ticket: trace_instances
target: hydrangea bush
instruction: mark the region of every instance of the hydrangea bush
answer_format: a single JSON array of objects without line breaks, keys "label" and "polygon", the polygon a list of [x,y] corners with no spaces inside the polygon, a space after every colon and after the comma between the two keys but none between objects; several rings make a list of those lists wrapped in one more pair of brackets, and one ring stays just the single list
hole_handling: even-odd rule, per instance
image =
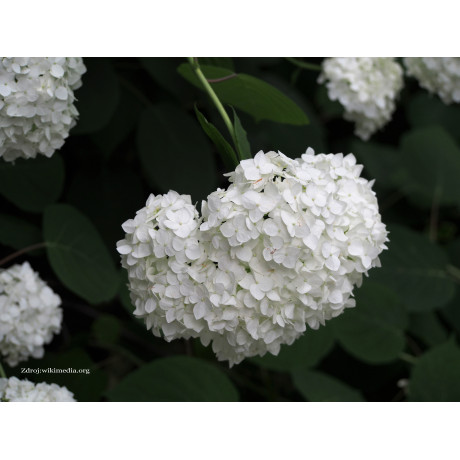
[{"label": "hydrangea bush", "polygon": [[27,380],[20,380],[14,376],[8,379],[4,378],[0,378],[0,401],[5,402],[75,402],[74,395],[67,388],[59,386],[53,383],[52,384],[42,383],[35,384]]},{"label": "hydrangea bush", "polygon": [[460,273],[459,199],[460,153],[457,58],[349,58],[87,58],[32,58],[2,58],[0,68],[0,401],[61,401],[460,401],[459,293]]},{"label": "hydrangea bush", "polygon": [[439,57],[441,58],[431,57],[417,58],[413,58],[404,58],[404,62],[408,75],[415,77],[418,81],[421,87],[439,96],[445,104],[460,103],[460,57]]},{"label": "hydrangea bush", "polygon": [[19,158],[34,158],[38,155],[52,156],[55,151],[61,148],[69,134],[70,129],[75,125],[78,114],[75,104],[74,91],[82,85],[81,77],[86,70],[81,58],[12,58],[2,57],[0,61],[0,158],[6,161],[13,161]]},{"label": "hydrangea bush", "polygon": [[354,286],[361,284],[363,275],[371,268],[379,265],[378,255],[385,247],[387,232],[379,214],[377,201],[370,182],[360,176],[362,169],[352,154],[315,154],[311,148],[300,159],[293,160],[278,152],[259,153],[252,159],[244,160],[229,177],[231,184],[227,190],[218,189],[203,202],[201,220],[189,196],[180,196],[174,191],[162,196],[150,196],[146,206],[138,212],[135,218],[124,223],[127,238],[117,243],[123,265],[128,271],[133,302],[136,306],[135,315],[145,319],[147,327],[157,336],[163,335],[167,341],[179,338],[199,337],[204,346],[210,343],[218,358],[233,365],[248,357],[270,353],[278,355],[281,344],[291,344],[309,327],[314,330],[355,304],[352,294]]},{"label": "hydrangea bush", "polygon": [[40,358],[44,355],[44,345],[51,341],[54,334],[58,334],[61,329],[62,318],[61,299],[32,269],[27,261],[20,265],[15,265],[8,269],[0,271],[0,355],[11,366],[16,366],[19,362],[27,360],[29,357]]},{"label": "hydrangea bush", "polygon": [[396,100],[403,86],[403,68],[392,58],[328,58],[323,61],[321,74],[318,81],[326,84],[330,100],[338,100],[344,108],[346,120],[355,122],[355,134],[364,140],[368,140],[375,132],[387,124],[391,119],[396,107]]}]

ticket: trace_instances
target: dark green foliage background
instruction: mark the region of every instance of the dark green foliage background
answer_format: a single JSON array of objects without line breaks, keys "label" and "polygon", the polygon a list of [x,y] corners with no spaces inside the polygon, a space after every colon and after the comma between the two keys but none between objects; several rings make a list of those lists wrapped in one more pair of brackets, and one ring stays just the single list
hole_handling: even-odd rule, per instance
[{"label": "dark green foliage background", "polygon": [[[62,298],[64,313],[63,331],[47,346],[44,359],[27,361],[14,368],[4,366],[8,375],[65,385],[82,401],[460,401],[460,226],[460,105],[447,106],[418,87],[417,82],[408,78],[392,121],[368,143],[353,136],[353,125],[343,120],[341,106],[328,100],[325,89],[316,83],[318,72],[300,69],[281,58],[203,58],[199,60],[209,79],[237,72],[238,78],[214,85],[233,120],[233,107],[248,137],[252,152],[279,150],[295,159],[310,146],[318,153],[353,152],[364,166],[363,176],[374,179],[383,220],[390,230],[389,250],[381,256],[382,268],[373,270],[356,293],[357,306],[318,331],[309,331],[291,347],[283,346],[280,355],[249,359],[230,369],[197,341],[167,343],[146,331],[142,322],[134,318],[115,243],[124,236],[120,225],[144,205],[149,193],[164,193],[171,189],[190,195],[198,203],[216,188],[228,186],[222,174],[230,170],[218,152],[232,155],[232,142],[221,119],[205,93],[201,92],[184,58],[93,58],[84,60],[88,70],[76,95],[81,118],[62,149],[49,160],[42,158],[8,164],[0,161],[0,258],[39,242],[47,245],[12,260],[6,266],[27,260]],[[90,369],[89,375],[21,373],[21,368],[48,368]],[[242,150],[247,151],[247,144],[240,138]]]}]

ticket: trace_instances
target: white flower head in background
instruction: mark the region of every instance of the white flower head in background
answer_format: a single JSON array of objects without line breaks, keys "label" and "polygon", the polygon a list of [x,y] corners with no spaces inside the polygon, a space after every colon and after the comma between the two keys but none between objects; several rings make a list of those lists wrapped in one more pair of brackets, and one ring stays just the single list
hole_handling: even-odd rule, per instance
[{"label": "white flower head in background", "polygon": [[21,265],[15,265],[5,270],[0,270],[0,354],[10,366],[14,366],[30,357],[39,358],[43,357],[45,344],[49,343],[54,335],[60,332],[62,319],[61,299],[42,281],[37,273],[33,271],[27,261]]},{"label": "white flower head in background", "polygon": [[[379,214],[377,200],[370,181],[360,177],[362,168],[352,154],[315,154],[311,148],[300,159],[292,160],[280,153],[258,153],[253,159],[243,160],[229,176],[231,184],[226,190],[218,189],[203,202],[201,220],[189,198],[170,191],[167,195],[149,198],[146,208],[139,211],[135,219],[124,224],[126,239],[118,243],[123,265],[128,271],[132,301],[136,305],[135,315],[143,318],[156,336],[163,334],[167,340],[183,337],[199,337],[204,345],[211,343],[219,360],[228,360],[231,365],[241,362],[244,358],[268,353],[278,355],[281,344],[291,344],[309,328],[316,329],[355,304],[351,293],[371,267],[380,266],[378,256],[385,247],[387,232]],[[172,208],[179,200],[188,217],[183,216],[179,228]],[[178,229],[184,226],[188,230],[182,235],[178,235]]]},{"label": "white flower head in background", "polygon": [[328,58],[323,61],[321,74],[318,81],[326,84],[330,100],[339,100],[345,111],[344,118],[355,123],[355,134],[364,140],[368,140],[374,133],[389,122],[395,109],[395,102],[403,86],[403,68],[392,58],[382,58]]},{"label": "white flower head in background", "polygon": [[86,70],[82,58],[5,58],[0,58],[0,157],[7,161],[13,161],[19,158],[35,158],[38,153],[50,158],[56,150],[61,148],[69,134],[70,129],[75,125],[78,112],[74,104],[75,99],[74,91],[82,85],[81,76]]},{"label": "white flower head in background", "polygon": [[27,380],[21,380],[15,377],[8,378],[0,378],[0,401],[17,402],[76,402],[73,393],[69,391],[66,387],[62,387],[55,384],[54,383],[50,384],[44,382],[35,384]]},{"label": "white flower head in background", "polygon": [[438,95],[445,104],[460,103],[460,57],[429,57],[419,58],[415,57],[413,58],[404,58],[404,62],[408,75],[415,77],[418,81],[421,87],[429,91]]}]

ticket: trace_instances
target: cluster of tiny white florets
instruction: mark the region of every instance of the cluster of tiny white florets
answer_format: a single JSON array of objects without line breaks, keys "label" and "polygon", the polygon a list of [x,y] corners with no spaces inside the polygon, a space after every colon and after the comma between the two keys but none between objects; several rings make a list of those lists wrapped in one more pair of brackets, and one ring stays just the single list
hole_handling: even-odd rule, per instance
[{"label": "cluster of tiny white florets", "polygon": [[123,265],[128,271],[132,301],[136,307],[135,314],[143,318],[156,336],[162,332],[167,340],[183,337],[199,337],[204,345],[211,344],[219,359],[235,364],[250,356],[278,353],[282,344],[290,344],[309,327],[315,329],[355,304],[351,293],[371,267],[379,266],[378,254],[386,248],[387,232],[381,220],[371,182],[359,177],[362,169],[353,155],[315,154],[311,148],[300,159],[292,160],[280,153],[259,153],[252,159],[244,160],[229,177],[231,184],[227,190],[218,189],[203,202],[201,220],[189,197],[170,192],[165,196],[150,197],[146,207],[138,212],[136,218],[125,223],[126,238],[118,243]]},{"label": "cluster of tiny white florets", "polygon": [[35,384],[27,380],[21,380],[15,377],[8,378],[0,378],[0,402],[4,401],[13,402],[77,402],[74,398],[74,394],[65,387],[62,387],[55,384],[40,383]]},{"label": "cluster of tiny white florets", "polygon": [[356,123],[355,134],[364,140],[368,140],[370,136],[390,121],[395,108],[395,101],[403,86],[403,68],[392,58],[328,58],[323,61],[321,74],[318,81],[326,84],[330,100],[338,100],[345,109],[345,119]]},{"label": "cluster of tiny white florets", "polygon": [[415,77],[418,81],[420,86],[432,93],[437,94],[445,104],[449,104],[453,102],[460,103],[460,57],[429,57],[419,58],[415,57],[413,58],[404,58],[404,62],[408,75]]},{"label": "cluster of tiny white florets", "polygon": [[117,248],[122,257],[122,266],[127,269],[128,273],[132,301],[136,308],[134,314],[145,319],[147,327],[156,335],[160,337],[160,330],[168,341],[180,337],[189,338],[198,336],[206,325],[196,312],[195,304],[199,304],[199,299],[208,296],[204,288],[199,286],[192,278],[192,266],[205,266],[206,262],[204,251],[198,240],[199,224],[198,213],[189,196],[181,195],[171,190],[168,194],[156,196],[151,195],[146,203],[146,207],[138,211],[135,219],[127,221],[121,226],[126,233],[125,239],[118,242]]},{"label": "cluster of tiny white florets", "polygon": [[7,161],[13,161],[18,158],[35,158],[38,153],[49,157],[64,144],[71,128],[75,125],[78,112],[74,104],[74,91],[81,86],[81,76],[86,70],[82,58],[0,58],[0,157]]},{"label": "cluster of tiny white florets", "polygon": [[10,366],[14,366],[30,357],[41,358],[45,352],[43,346],[52,340],[53,334],[60,333],[62,318],[61,299],[42,281],[37,273],[32,270],[28,262],[21,265],[15,265],[8,269],[0,271],[0,353]]}]

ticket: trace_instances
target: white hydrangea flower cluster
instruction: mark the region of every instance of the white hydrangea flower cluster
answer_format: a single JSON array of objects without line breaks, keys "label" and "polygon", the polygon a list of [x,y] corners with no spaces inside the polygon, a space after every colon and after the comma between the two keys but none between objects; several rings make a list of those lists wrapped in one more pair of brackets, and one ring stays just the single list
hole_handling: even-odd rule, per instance
[{"label": "white hydrangea flower cluster", "polygon": [[0,401],[15,402],[77,402],[74,398],[74,394],[65,387],[62,387],[55,384],[40,383],[35,384],[27,380],[21,380],[15,377],[11,377],[8,379],[4,378],[0,378]]},{"label": "white hydrangea flower cluster", "polygon": [[193,266],[204,266],[206,262],[204,251],[197,238],[199,231],[198,213],[189,196],[181,195],[171,190],[168,194],[156,196],[151,195],[146,203],[146,207],[137,212],[135,219],[126,221],[122,227],[127,237],[117,243],[117,248],[122,257],[122,265],[128,272],[132,301],[136,308],[134,314],[145,319],[147,327],[158,337],[162,331],[167,341],[182,337],[186,338],[195,337],[203,330],[206,322],[193,312],[200,299],[207,297],[205,289],[197,284],[191,276]]},{"label": "white hydrangea flower cluster", "polygon": [[5,58],[0,59],[0,157],[7,161],[13,161],[19,158],[35,158],[38,153],[50,158],[56,149],[61,148],[69,134],[70,129],[75,125],[78,112],[74,104],[74,91],[82,85],[81,76],[86,70],[82,58],[67,58],[63,57],[45,58]]},{"label": "white hydrangea flower cluster", "polygon": [[395,108],[395,101],[403,86],[403,68],[392,58],[328,58],[323,61],[321,74],[319,78],[319,83],[326,83],[330,100],[338,100],[345,109],[345,119],[356,123],[355,134],[364,140],[368,140],[370,136],[390,121]]},{"label": "white hydrangea flower cluster", "polygon": [[239,363],[246,357],[278,353],[282,344],[291,344],[309,327],[314,329],[356,304],[351,293],[371,267],[379,266],[378,254],[386,247],[387,233],[378,211],[378,204],[370,182],[360,176],[362,168],[352,154],[315,154],[311,148],[300,159],[292,160],[280,153],[258,153],[253,159],[245,160],[229,175],[231,184],[227,190],[217,189],[202,203],[202,219],[191,204],[190,197],[171,192],[164,196],[150,197],[146,207],[138,212],[136,218],[125,223],[126,238],[118,243],[123,265],[128,271],[132,301],[136,305],[135,315],[144,318],[149,329],[158,337],[161,331],[167,340],[183,337],[199,337],[205,346],[211,342],[218,359],[229,361],[230,365]]},{"label": "white hydrangea flower cluster", "polygon": [[418,81],[420,86],[432,93],[437,94],[445,104],[460,103],[460,57],[424,57],[420,58],[414,57],[412,58],[404,58],[404,62],[408,75],[415,77]]},{"label": "white hydrangea flower cluster", "polygon": [[61,300],[32,269],[27,261],[21,265],[15,265],[5,270],[0,270],[0,353],[10,366],[14,366],[30,357],[39,358],[43,357],[44,351],[43,346],[52,340],[53,334],[60,333],[62,318]]}]

